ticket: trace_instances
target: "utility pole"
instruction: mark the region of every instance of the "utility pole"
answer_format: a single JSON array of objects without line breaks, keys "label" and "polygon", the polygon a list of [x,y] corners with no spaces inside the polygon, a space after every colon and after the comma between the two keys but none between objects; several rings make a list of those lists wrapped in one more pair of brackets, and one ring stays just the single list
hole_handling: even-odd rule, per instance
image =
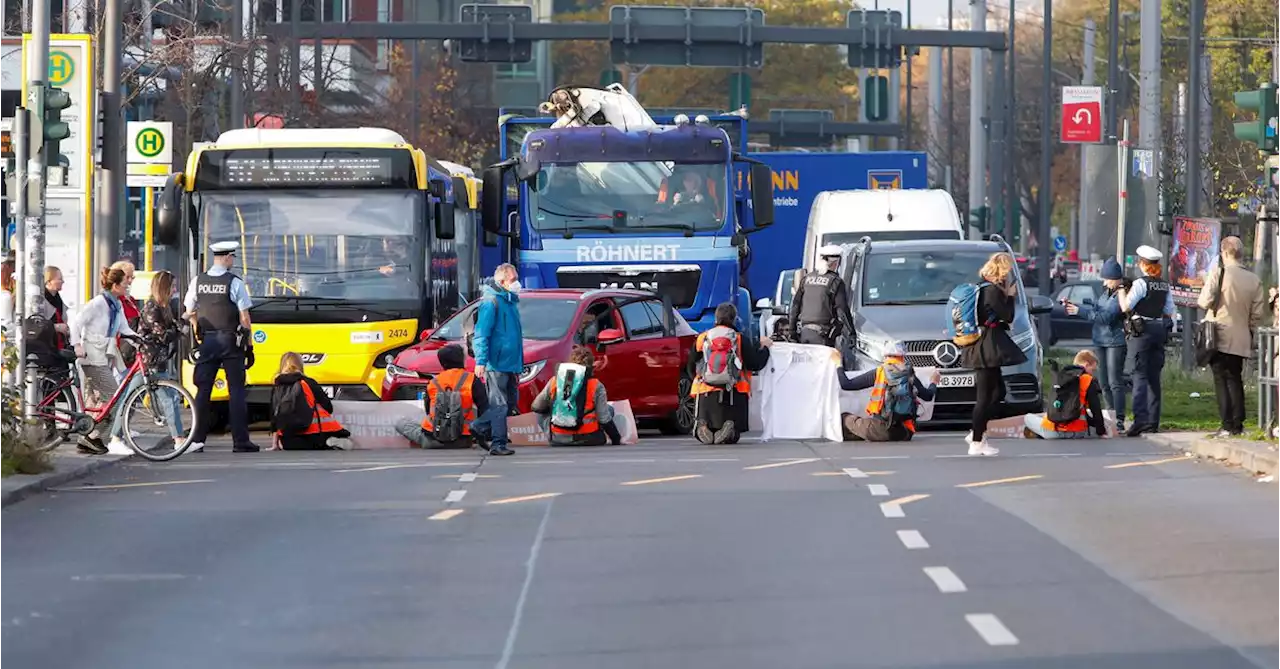
[{"label": "utility pole", "polygon": [[1049,254],[1052,242],[1049,238],[1052,207],[1051,179],[1053,134],[1052,107],[1052,56],[1053,46],[1052,23],[1053,0],[1044,0],[1043,9],[1043,76],[1041,122],[1041,182],[1038,196],[1040,208],[1036,233],[1037,249],[1037,281],[1042,290],[1047,290],[1050,284],[1049,271]]},{"label": "utility pole", "polygon": [[[1150,224],[1162,215],[1160,204],[1160,190],[1163,186],[1161,126],[1161,37],[1161,0],[1142,0],[1140,11],[1139,98],[1138,136],[1140,148],[1152,151],[1154,175],[1157,179],[1157,188],[1144,188],[1143,195],[1144,226],[1149,230],[1154,226]],[[1151,236],[1149,232],[1142,237]]]},{"label": "utility pole", "polygon": [[[1202,53],[1204,48],[1202,38],[1204,14],[1203,0],[1190,0],[1189,23],[1189,76],[1186,133],[1186,150],[1187,159],[1184,213],[1189,216],[1199,216],[1202,210],[1202,174],[1203,156],[1198,153],[1201,145],[1200,141],[1204,77]],[[1195,319],[1196,309],[1186,307],[1182,313],[1184,328],[1182,352],[1183,368],[1189,370],[1193,367],[1194,361],[1192,337],[1187,336]]]},{"label": "utility pole", "polygon": [[[1118,98],[1121,80],[1119,57],[1120,29],[1120,13],[1119,0],[1110,0],[1108,19],[1108,74],[1107,85],[1108,91],[1106,103],[1107,109],[1104,115],[1106,120],[1105,133],[1106,142],[1113,142],[1117,140],[1117,120],[1119,112]],[[1159,48],[1158,41],[1155,48]]]},{"label": "utility pole", "polygon": [[[26,226],[29,174],[28,170],[29,152],[32,141],[28,110],[22,106],[15,110],[11,139],[14,148],[15,166],[13,185],[9,196],[14,205],[14,216],[16,223],[16,233],[13,242],[16,265],[14,274],[20,278],[26,265],[26,259],[24,239]],[[9,376],[9,384],[16,389],[21,381],[25,380],[26,338],[22,336],[20,327],[15,327],[10,336],[15,338],[18,352],[17,367]],[[25,312],[24,291],[14,291],[14,314],[20,319]]]},{"label": "utility pole", "polygon": [[[912,119],[913,111],[912,107],[914,83],[913,72],[913,55],[914,47],[905,47],[906,65],[906,105],[904,139],[903,146],[907,149],[911,149]],[[907,28],[912,28],[912,0],[906,0],[906,24]]]},{"label": "utility pole", "polygon": [[[103,110],[103,127],[100,190],[95,201],[98,214],[93,232],[93,267],[109,264],[116,253],[116,244],[121,227],[124,169],[123,120],[121,112],[122,26],[122,0],[102,0],[105,6],[103,30],[103,89],[101,97]],[[90,282],[95,278],[90,276],[83,279]]]},{"label": "utility pole", "polygon": [[[949,193],[953,193],[953,179],[955,151],[955,134],[953,125],[955,121],[954,108],[955,91],[954,72],[954,51],[953,47],[947,47],[947,76],[948,88],[945,126],[948,138],[947,161],[947,167],[945,175],[945,188]],[[947,23],[947,28],[949,32],[954,30],[954,0],[948,0]],[[966,223],[965,230],[969,229]],[[968,239],[968,233],[964,236]]]},{"label": "utility pole", "polygon": [[[230,32],[230,80],[229,85],[230,129],[244,128],[246,122],[244,65],[245,61],[244,36],[244,0],[231,0]],[[248,61],[252,63],[252,51]]]},{"label": "utility pole", "polygon": [[[1093,214],[1097,208],[1093,206],[1087,164],[1090,153],[1088,146],[1082,145],[1079,147],[1080,177],[1079,202],[1077,210],[1078,234],[1075,240],[1076,248],[1082,259],[1086,258],[1090,248],[1088,243],[1090,227],[1093,220]],[[1087,19],[1084,26],[1083,55],[1083,70],[1081,84],[1085,86],[1094,86],[1096,70],[1095,61],[1096,39],[1096,23],[1091,19]],[[1159,47],[1158,41],[1155,47]]]},{"label": "utility pole", "polygon": [[935,187],[941,182],[944,171],[940,157],[944,129],[942,114],[942,76],[943,48],[931,47],[929,51],[928,120],[929,187]]},{"label": "utility pole", "polygon": [[1009,6],[1008,47],[1007,55],[1008,61],[1008,81],[1004,91],[1007,99],[1005,132],[1006,136],[1005,152],[1007,156],[1005,186],[1007,193],[1005,215],[1004,236],[1006,241],[1012,245],[1016,230],[1021,227],[1021,207],[1017,188],[1018,174],[1015,166],[1017,151],[1016,82],[1016,68],[1017,58],[1015,45],[1016,1],[1010,1]]},{"label": "utility pole", "polygon": [[[38,0],[31,3],[31,37],[27,59],[27,111],[26,135],[28,140],[26,178],[25,188],[16,195],[28,198],[23,218],[21,292],[21,311],[17,311],[18,333],[22,332],[21,324],[28,318],[43,312],[45,303],[43,273],[45,262],[45,238],[46,164],[53,161],[46,160],[47,147],[44,142],[44,115],[50,39],[50,18],[49,3]],[[26,366],[24,342],[19,347],[19,367],[26,384],[25,392],[24,415],[29,419],[34,417],[34,410],[40,399],[35,366]],[[20,343],[26,339],[19,334]]]},{"label": "utility pole", "polygon": [[[971,220],[975,211],[980,217],[986,214],[986,173],[987,169],[986,140],[983,124],[983,119],[987,100],[986,81],[986,52],[980,49],[971,49],[970,122],[969,171],[969,207]],[[971,31],[986,31],[986,9],[985,0],[971,0]],[[986,221],[982,221],[984,234],[989,232]]]},{"label": "utility pole", "polygon": [[[1212,57],[1201,47],[1201,83],[1200,90],[1195,93],[1200,111],[1200,124],[1198,140],[1198,147],[1199,155],[1202,159],[1211,153],[1212,121],[1211,90],[1210,86]],[[1212,175],[1209,171],[1201,169],[1201,193],[1207,198],[1212,191]],[[1204,16],[1202,8],[1201,21]]]}]

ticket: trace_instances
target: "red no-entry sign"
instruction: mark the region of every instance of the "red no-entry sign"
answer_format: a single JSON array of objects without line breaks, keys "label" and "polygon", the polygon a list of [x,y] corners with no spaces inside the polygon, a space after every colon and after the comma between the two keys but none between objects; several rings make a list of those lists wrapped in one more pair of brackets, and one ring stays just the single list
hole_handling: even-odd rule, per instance
[{"label": "red no-entry sign", "polygon": [[1062,89],[1061,141],[1065,143],[1100,143],[1102,139],[1102,88],[1094,86],[1067,86]]}]

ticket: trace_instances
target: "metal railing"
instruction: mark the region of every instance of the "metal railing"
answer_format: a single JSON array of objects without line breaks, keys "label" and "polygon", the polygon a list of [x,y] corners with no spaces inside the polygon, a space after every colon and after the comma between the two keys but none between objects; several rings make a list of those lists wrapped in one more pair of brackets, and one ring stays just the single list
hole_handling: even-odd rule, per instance
[{"label": "metal railing", "polygon": [[1277,374],[1278,370],[1277,328],[1259,328],[1255,339],[1257,356],[1258,422],[1259,428],[1268,433],[1276,426],[1277,416],[1277,406],[1280,402],[1280,379]]}]

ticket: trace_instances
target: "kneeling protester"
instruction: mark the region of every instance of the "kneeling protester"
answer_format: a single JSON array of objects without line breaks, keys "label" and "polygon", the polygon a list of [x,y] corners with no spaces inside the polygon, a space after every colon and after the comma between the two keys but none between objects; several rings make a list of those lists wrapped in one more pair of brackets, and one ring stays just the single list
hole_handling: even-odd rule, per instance
[{"label": "kneeling protester", "polygon": [[854,391],[872,388],[872,394],[866,408],[867,416],[842,415],[842,425],[846,440],[876,442],[910,441],[916,430],[915,420],[919,402],[934,399],[939,374],[936,370],[929,386],[924,386],[915,373],[914,368],[905,360],[905,350],[901,343],[892,343],[886,351],[884,362],[876,368],[851,379],[841,371],[838,376],[842,390]]},{"label": "kneeling protester", "polygon": [[554,446],[602,446],[608,441],[615,445],[621,443],[621,435],[613,421],[613,414],[604,385],[594,377],[594,356],[588,348],[577,346],[572,351],[569,362],[558,365],[555,376],[542,390],[532,403],[532,411],[550,419],[550,443]]},{"label": "kneeling protester", "polygon": [[1051,397],[1045,413],[1028,414],[1025,418],[1024,436],[1048,439],[1075,439],[1102,436],[1107,434],[1098,384],[1094,382],[1098,361],[1093,351],[1083,350],[1076,354],[1073,363],[1057,372]]},{"label": "kneeling protester", "polygon": [[331,399],[315,380],[303,374],[303,363],[300,355],[290,352],[281,357],[281,365],[272,390],[271,405],[272,409],[271,424],[276,443],[284,450],[330,450],[337,448],[329,443],[330,438],[345,439],[351,435],[332,415],[333,407]]},{"label": "kneeling protester", "polygon": [[415,446],[428,449],[447,448],[469,448],[474,444],[471,426],[477,415],[487,409],[487,391],[482,381],[464,367],[466,357],[461,345],[451,344],[439,350],[437,356],[444,370],[428,381],[424,403],[425,417],[418,423],[404,421],[396,426],[396,431]]}]

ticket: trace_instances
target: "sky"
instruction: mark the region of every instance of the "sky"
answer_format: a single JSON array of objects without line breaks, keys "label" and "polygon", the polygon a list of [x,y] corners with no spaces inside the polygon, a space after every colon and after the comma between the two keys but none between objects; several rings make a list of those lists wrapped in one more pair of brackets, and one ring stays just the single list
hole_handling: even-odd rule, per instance
[{"label": "sky", "polygon": [[[947,14],[948,0],[911,0],[911,24],[913,28],[933,29],[938,27],[937,21],[942,20],[944,28]],[[905,21],[908,0],[860,0],[860,4],[869,9],[875,9],[878,1],[879,9],[889,9],[903,12]],[[1019,15],[1030,14],[1037,17],[1041,15],[1042,3],[1034,0],[1016,0]],[[1007,15],[1008,9],[1008,0],[988,0],[987,5],[988,17],[997,12]],[[970,10],[969,0],[950,0],[958,16],[968,17]]]}]

